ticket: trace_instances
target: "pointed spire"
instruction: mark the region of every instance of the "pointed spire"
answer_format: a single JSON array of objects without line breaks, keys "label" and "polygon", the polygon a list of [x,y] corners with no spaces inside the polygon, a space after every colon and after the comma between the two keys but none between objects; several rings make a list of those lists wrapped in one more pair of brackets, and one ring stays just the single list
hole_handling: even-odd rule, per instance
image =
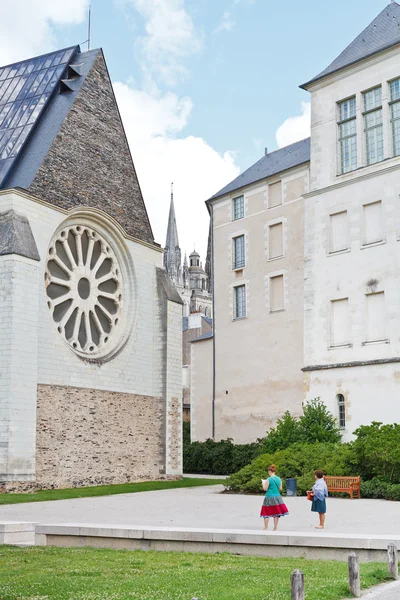
[{"label": "pointed spire", "polygon": [[178,235],[175,212],[173,190],[173,183],[171,183],[171,188],[170,207],[168,225],[165,248],[164,251],[164,266],[170,278],[174,283],[179,285],[181,282],[181,251],[179,245]]}]

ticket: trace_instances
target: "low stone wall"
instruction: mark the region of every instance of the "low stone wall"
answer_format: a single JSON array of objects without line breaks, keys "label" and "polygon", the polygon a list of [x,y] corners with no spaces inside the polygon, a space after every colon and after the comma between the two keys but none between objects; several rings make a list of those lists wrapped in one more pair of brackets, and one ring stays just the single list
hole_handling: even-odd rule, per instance
[{"label": "low stone wall", "polygon": [[347,561],[349,554],[355,551],[361,562],[387,561],[387,544],[394,543],[400,548],[400,536],[336,534],[321,532],[300,533],[282,532],[267,533],[258,531],[234,531],[218,529],[201,529],[133,526],[121,527],[121,525],[110,526],[83,524],[71,525],[53,525],[37,524],[35,530],[36,534],[35,541],[36,545],[47,545],[63,547],[81,547],[85,546],[116,549],[219,553],[228,552],[239,555],[273,557],[279,558],[288,557],[327,560]]},{"label": "low stone wall", "polygon": [[[164,403],[162,398],[100,390],[47,385],[38,385],[37,394],[36,484],[25,490],[36,488],[59,488],[111,484],[162,478],[165,471],[164,442]],[[8,490],[17,485],[10,482],[7,486]]]}]

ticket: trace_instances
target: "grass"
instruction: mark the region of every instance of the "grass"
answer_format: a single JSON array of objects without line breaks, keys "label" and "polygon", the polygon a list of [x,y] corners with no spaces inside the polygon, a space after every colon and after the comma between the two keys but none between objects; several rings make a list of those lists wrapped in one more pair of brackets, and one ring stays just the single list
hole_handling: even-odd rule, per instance
[{"label": "grass", "polygon": [[102,486],[98,486],[79,488],[71,488],[51,490],[45,490],[33,493],[14,493],[0,494],[0,505],[14,504],[30,502],[40,502],[67,499],[90,497],[96,497],[110,495],[142,492],[213,485],[220,484],[225,480],[208,479],[182,478],[184,479],[173,481],[153,481]]},{"label": "grass", "polygon": [[[347,564],[333,561],[309,561],[305,559],[276,559],[238,556],[229,554],[197,554],[143,551],[123,551],[89,548],[21,547],[1,546],[0,551],[0,600],[190,600],[194,597],[200,600],[290,600],[290,573],[299,567],[305,574],[306,598],[322,598],[326,600],[338,600],[350,596],[347,586]],[[361,565],[362,587],[370,587],[387,579],[387,568],[384,564],[369,563]]]}]

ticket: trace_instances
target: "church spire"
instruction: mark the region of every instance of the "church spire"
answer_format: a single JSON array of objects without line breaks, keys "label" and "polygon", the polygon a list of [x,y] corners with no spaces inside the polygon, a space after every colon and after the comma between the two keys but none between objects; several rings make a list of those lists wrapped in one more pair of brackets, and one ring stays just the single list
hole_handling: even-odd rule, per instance
[{"label": "church spire", "polygon": [[171,280],[177,285],[181,285],[181,250],[179,246],[178,234],[176,220],[174,204],[173,183],[171,183],[171,188],[170,207],[168,225],[165,248],[164,251],[164,266]]}]

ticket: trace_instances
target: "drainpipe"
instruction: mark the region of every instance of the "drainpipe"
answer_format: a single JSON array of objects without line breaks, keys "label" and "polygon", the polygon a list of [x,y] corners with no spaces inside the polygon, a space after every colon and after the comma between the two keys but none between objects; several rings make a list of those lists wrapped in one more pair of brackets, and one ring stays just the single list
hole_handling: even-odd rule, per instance
[{"label": "drainpipe", "polygon": [[212,368],[212,375],[213,379],[212,384],[212,439],[215,440],[215,392],[216,388],[215,365],[216,361],[215,346],[216,329],[215,324],[215,296],[214,273],[214,239],[213,216],[213,207],[211,203],[208,205],[210,213],[211,225],[211,278],[212,300],[212,307],[213,329],[213,345]]}]

